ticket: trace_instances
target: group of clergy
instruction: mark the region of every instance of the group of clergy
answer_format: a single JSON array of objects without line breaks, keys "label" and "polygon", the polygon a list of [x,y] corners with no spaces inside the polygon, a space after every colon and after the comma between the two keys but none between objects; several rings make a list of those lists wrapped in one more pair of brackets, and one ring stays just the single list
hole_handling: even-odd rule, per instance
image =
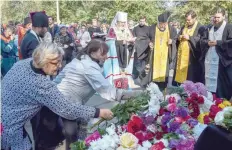
[{"label": "group of clergy", "polygon": [[[141,15],[139,25],[129,32],[127,25],[127,13],[122,12],[118,12],[111,24],[111,28],[109,31],[107,43],[110,49],[107,60],[104,66],[104,74],[106,78],[111,77],[110,81],[114,83],[116,87],[121,87],[125,84],[129,84],[128,78],[132,77],[135,84],[145,87],[151,82],[155,82],[162,90],[169,86],[177,86],[187,80],[204,83],[208,91],[215,93],[218,97],[230,99],[232,96],[232,25],[225,21],[225,10],[221,8],[215,8],[212,14],[213,16],[213,24],[205,26],[200,24],[197,19],[197,14],[192,9],[185,14],[185,23],[178,33],[175,28],[168,23],[171,13],[169,12],[165,12],[158,16],[158,23],[150,26],[146,26],[146,17]],[[134,50],[133,56],[130,47],[133,42]],[[110,65],[114,64],[118,63],[110,68]],[[112,44],[112,37],[114,38],[114,42]]]}]

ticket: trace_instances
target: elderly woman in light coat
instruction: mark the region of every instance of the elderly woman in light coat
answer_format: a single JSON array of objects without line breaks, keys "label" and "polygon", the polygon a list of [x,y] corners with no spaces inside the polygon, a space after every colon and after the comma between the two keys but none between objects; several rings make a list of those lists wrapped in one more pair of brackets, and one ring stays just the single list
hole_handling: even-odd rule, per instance
[{"label": "elderly woman in light coat", "polygon": [[25,130],[24,126],[26,122],[33,118],[40,110],[43,106],[47,107],[55,113],[63,117],[64,118],[72,120],[80,117],[87,118],[99,117],[108,118],[112,118],[112,112],[107,109],[99,109],[92,107],[84,106],[77,102],[72,101],[69,99],[64,97],[62,93],[58,89],[56,84],[48,78],[47,79],[46,75],[56,75],[58,70],[61,66],[63,54],[64,54],[63,50],[57,47],[56,44],[43,42],[35,49],[32,60],[31,58],[17,62],[5,76],[2,81],[2,87],[1,91],[2,99],[2,112],[1,116],[3,128],[1,143],[2,149],[21,150],[29,150],[33,147],[30,141],[28,134]]}]

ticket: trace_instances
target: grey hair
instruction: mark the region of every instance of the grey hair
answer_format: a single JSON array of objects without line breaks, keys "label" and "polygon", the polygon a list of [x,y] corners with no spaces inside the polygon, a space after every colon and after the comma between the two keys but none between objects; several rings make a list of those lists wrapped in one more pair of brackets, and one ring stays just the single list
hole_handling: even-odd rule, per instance
[{"label": "grey hair", "polygon": [[47,42],[43,41],[45,42],[41,42],[38,46],[34,51],[32,55],[33,60],[35,65],[40,68],[44,67],[44,65],[48,63],[50,61],[58,58],[64,55],[64,50],[61,48],[57,46],[57,44],[51,42]]}]

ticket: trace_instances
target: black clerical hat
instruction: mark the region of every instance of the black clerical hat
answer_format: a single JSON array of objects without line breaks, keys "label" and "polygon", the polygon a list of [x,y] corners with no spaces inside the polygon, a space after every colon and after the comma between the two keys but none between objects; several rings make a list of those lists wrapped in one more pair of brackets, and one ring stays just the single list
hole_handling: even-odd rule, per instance
[{"label": "black clerical hat", "polygon": [[168,22],[168,20],[171,14],[170,12],[166,12],[162,13],[162,14],[158,16],[158,22]]},{"label": "black clerical hat", "polygon": [[45,12],[46,11],[41,11],[43,12],[31,12],[30,14],[32,22],[32,26],[35,27],[48,27],[48,17]]}]

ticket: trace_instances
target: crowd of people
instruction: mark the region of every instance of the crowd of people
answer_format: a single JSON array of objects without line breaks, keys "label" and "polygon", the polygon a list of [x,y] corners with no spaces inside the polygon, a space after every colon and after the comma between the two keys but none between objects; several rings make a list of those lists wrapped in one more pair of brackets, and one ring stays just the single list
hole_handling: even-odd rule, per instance
[{"label": "crowd of people", "polygon": [[[110,25],[104,23],[100,24],[97,19],[92,19],[92,25],[84,23],[73,23],[68,26],[54,23],[54,18],[48,15],[44,11],[30,13],[30,17],[26,17],[23,24],[9,22],[7,26],[2,25],[1,38],[2,112],[2,122],[3,129],[1,143],[3,149],[20,150],[40,149],[42,150],[57,146],[62,141],[66,139],[66,149],[70,149],[69,145],[79,139],[84,139],[87,134],[87,124],[90,118],[101,118],[112,119],[113,113],[108,109],[102,109],[86,106],[86,102],[97,92],[101,97],[111,101],[121,101],[145,92],[143,89],[151,82],[155,82],[161,90],[171,86],[177,86],[187,80],[204,83],[209,91],[222,98],[231,99],[232,95],[232,25],[225,21],[225,10],[217,7],[212,14],[214,20],[207,25],[202,25],[198,22],[196,13],[192,10],[185,13],[185,22],[181,28],[177,21],[169,22],[171,12],[165,12],[159,15],[155,24],[147,25],[146,16],[141,16],[136,25],[132,20],[128,21],[128,13],[118,11]],[[132,90],[134,84],[140,86],[142,90]]]}]

